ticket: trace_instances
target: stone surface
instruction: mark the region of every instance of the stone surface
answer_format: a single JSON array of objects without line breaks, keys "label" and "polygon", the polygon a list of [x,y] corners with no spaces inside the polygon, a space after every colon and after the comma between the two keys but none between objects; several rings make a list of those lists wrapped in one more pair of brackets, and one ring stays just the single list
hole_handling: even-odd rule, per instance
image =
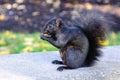
[{"label": "stone surface", "polygon": [[65,70],[61,72],[57,71],[56,70],[57,67],[61,65],[57,65],[51,64],[52,59],[53,60],[58,59],[60,60],[59,54],[57,51],[41,53],[39,52],[30,54],[18,54],[6,55],[0,56],[0,80],[120,80],[120,46],[116,46],[112,47],[106,47],[101,50],[104,52],[102,57],[100,59],[96,64],[96,65],[92,67],[88,67],[71,70]]}]

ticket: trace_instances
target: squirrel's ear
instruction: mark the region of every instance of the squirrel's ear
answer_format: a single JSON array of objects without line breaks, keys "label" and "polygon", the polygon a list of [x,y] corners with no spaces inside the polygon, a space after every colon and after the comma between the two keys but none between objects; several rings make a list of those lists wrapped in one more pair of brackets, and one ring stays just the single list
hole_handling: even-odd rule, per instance
[{"label": "squirrel's ear", "polygon": [[57,17],[56,22],[57,27],[59,27],[61,23],[61,19],[59,17],[58,19]]}]

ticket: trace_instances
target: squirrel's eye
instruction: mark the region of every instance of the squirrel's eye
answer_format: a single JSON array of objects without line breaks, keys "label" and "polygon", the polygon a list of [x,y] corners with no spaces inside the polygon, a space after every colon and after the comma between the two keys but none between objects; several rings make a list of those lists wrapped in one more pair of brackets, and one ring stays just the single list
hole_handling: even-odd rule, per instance
[{"label": "squirrel's eye", "polygon": [[48,28],[51,29],[53,28],[53,25],[49,25]]}]

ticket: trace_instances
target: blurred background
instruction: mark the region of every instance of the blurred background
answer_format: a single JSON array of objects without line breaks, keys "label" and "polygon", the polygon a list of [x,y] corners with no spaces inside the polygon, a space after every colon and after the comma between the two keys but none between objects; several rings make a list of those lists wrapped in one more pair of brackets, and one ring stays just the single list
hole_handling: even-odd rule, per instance
[{"label": "blurred background", "polygon": [[[52,51],[59,50],[48,43],[49,42],[44,41],[39,38],[41,29],[43,25],[44,25],[46,21],[55,16],[63,17],[61,18],[69,25],[71,25],[71,21],[75,19],[76,15],[78,14],[77,11],[79,11],[83,9],[87,9],[89,10],[96,9],[100,10],[105,13],[109,13],[115,16],[116,21],[120,23],[120,19],[117,17],[120,17],[120,0],[0,0],[0,55],[5,54],[19,53],[34,52],[39,52]],[[102,45],[107,46],[113,46],[120,45],[120,26],[116,26],[111,28],[111,32],[108,35],[108,39],[107,39],[103,42],[101,42]]]}]

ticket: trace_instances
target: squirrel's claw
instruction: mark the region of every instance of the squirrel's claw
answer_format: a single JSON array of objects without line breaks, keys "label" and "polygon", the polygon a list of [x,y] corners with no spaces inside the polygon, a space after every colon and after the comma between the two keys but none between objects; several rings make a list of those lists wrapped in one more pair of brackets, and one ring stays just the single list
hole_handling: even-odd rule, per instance
[{"label": "squirrel's claw", "polygon": [[64,67],[62,66],[61,66],[56,69],[59,71],[63,71]]}]

